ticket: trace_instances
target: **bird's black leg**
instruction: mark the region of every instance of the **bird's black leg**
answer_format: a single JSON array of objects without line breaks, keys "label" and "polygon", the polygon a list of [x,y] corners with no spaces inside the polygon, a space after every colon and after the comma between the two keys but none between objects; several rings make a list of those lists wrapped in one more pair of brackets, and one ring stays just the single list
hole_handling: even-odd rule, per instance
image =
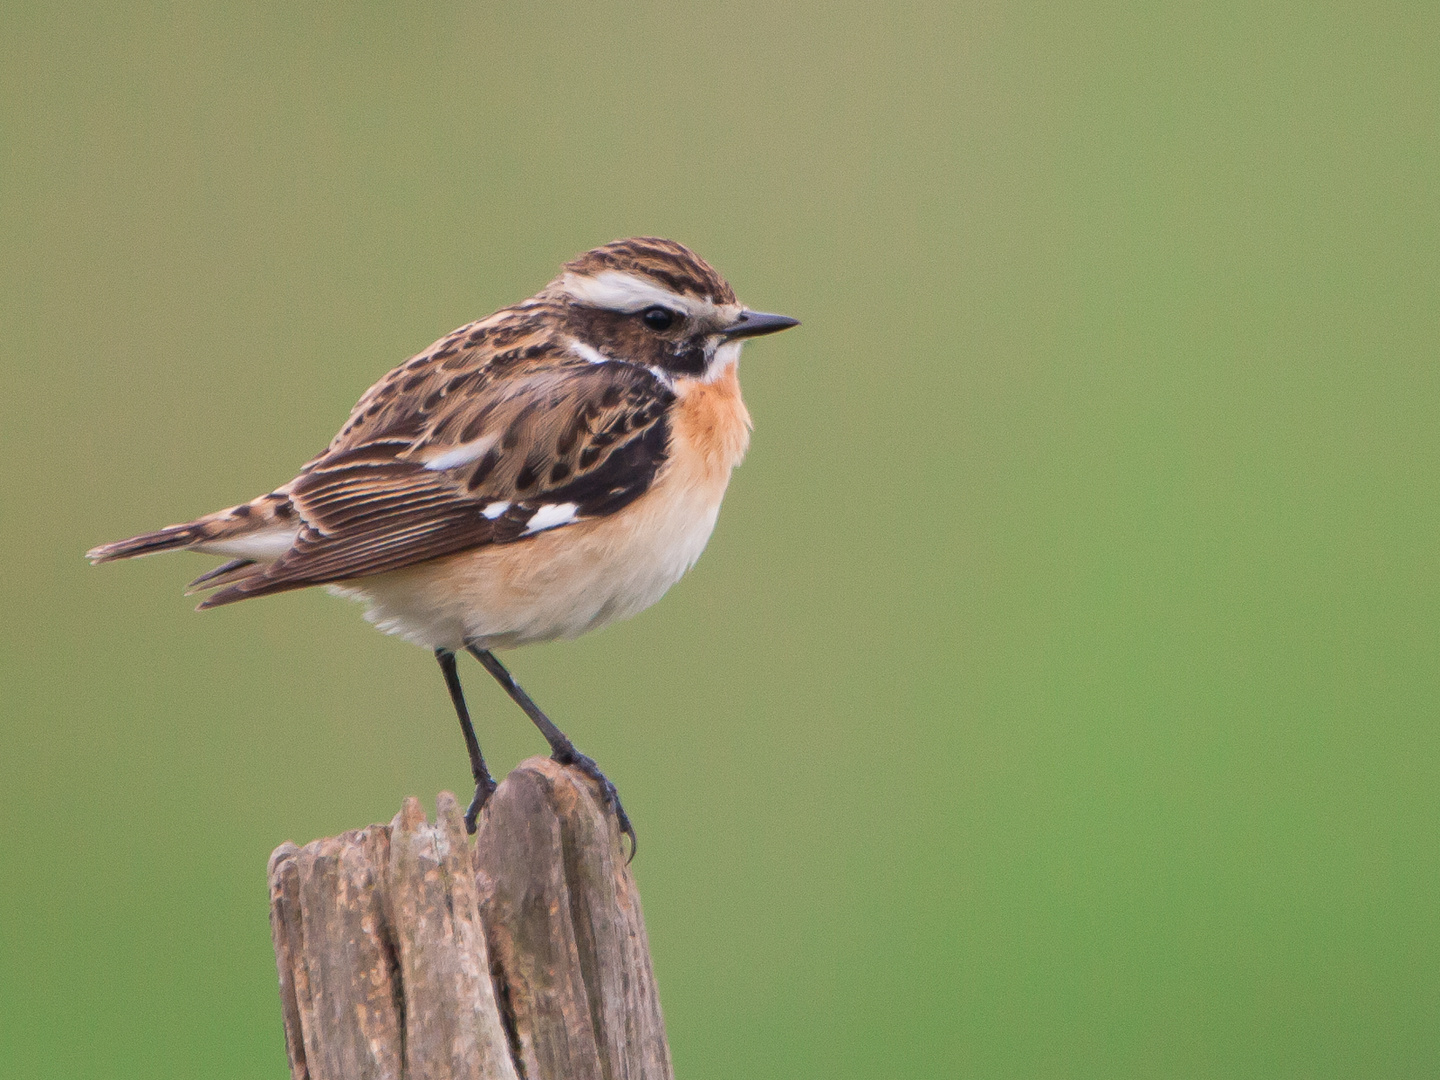
[{"label": "bird's black leg", "polygon": [[633,860],[638,844],[637,837],[613,784],[600,770],[594,760],[579,752],[571,741],[539,708],[491,651],[470,644],[466,647],[506,691],[538,728],[551,747],[553,760],[562,765],[575,767],[598,782],[601,787],[606,804],[615,813],[622,832],[629,838],[631,849],[629,858]]},{"label": "bird's black leg", "polygon": [[464,816],[467,832],[474,835],[479,813],[497,786],[485,763],[471,722],[458,675],[454,652],[438,647],[435,652],[461,726],[470,760],[472,775],[476,784],[474,797]]}]

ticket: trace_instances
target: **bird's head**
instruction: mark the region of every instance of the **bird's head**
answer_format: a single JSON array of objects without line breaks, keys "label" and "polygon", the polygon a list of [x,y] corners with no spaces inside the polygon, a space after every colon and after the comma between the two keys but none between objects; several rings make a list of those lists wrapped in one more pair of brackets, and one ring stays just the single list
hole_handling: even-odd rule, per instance
[{"label": "bird's head", "polygon": [[649,367],[671,380],[712,380],[725,372],[738,358],[744,340],[798,325],[798,319],[752,311],[739,302],[729,284],[706,262],[683,245],[670,240],[644,237],[616,241],[584,253],[567,264],[545,292],[563,303],[565,328],[576,354],[596,363],[620,360]]}]

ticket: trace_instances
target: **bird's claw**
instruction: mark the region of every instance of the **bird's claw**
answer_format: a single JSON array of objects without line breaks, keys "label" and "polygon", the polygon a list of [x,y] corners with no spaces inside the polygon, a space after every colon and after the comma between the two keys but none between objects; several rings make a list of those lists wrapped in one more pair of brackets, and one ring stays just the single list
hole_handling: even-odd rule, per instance
[{"label": "bird's claw", "polygon": [[491,776],[487,775],[477,780],[474,797],[464,816],[464,821],[468,835],[474,835],[477,830],[477,822],[479,815],[498,785]]},{"label": "bird's claw", "polygon": [[627,863],[632,862],[638,848],[638,840],[634,829],[624,809],[615,786],[603,773],[593,759],[577,751],[552,753],[552,759],[561,765],[574,768],[597,782],[601,789],[604,805],[615,814],[621,833],[629,839],[630,847]]}]

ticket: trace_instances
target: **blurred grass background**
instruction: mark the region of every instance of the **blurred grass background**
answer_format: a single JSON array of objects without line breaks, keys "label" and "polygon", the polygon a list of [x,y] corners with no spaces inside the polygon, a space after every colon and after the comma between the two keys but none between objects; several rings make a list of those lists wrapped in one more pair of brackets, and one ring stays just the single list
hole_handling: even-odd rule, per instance
[{"label": "blurred grass background", "polygon": [[[512,654],[516,675],[618,783],[643,839],[637,868],[680,1077],[1421,1077],[1440,1070],[1440,583],[1436,563],[1440,450],[1440,10],[1432,4],[1072,4],[4,5],[0,50],[0,604],[0,1074],[17,1077],[281,1077],[285,1071],[263,884],[269,850],[392,816],[404,794],[465,788],[464,750],[432,658],[368,628],[351,605],[314,592],[194,616],[180,586],[210,562],[185,555],[90,570],[84,549],[266,491],[325,443],[370,381],[445,331],[531,293],[575,252],[629,233],[667,234],[695,246],[757,307],[800,316],[803,329],[750,347],[742,371],[757,434],[702,564],[652,612],[581,641]],[[543,744],[474,663],[463,668],[487,754],[506,769]]]}]

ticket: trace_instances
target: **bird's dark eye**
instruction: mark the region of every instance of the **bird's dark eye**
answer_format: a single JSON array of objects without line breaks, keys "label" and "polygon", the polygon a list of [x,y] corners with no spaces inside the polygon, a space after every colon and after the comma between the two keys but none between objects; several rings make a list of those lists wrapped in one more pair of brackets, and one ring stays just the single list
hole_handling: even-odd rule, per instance
[{"label": "bird's dark eye", "polygon": [[669,329],[673,324],[676,317],[674,312],[661,306],[654,306],[645,310],[642,315],[642,320],[647,327],[655,331],[663,331]]}]

